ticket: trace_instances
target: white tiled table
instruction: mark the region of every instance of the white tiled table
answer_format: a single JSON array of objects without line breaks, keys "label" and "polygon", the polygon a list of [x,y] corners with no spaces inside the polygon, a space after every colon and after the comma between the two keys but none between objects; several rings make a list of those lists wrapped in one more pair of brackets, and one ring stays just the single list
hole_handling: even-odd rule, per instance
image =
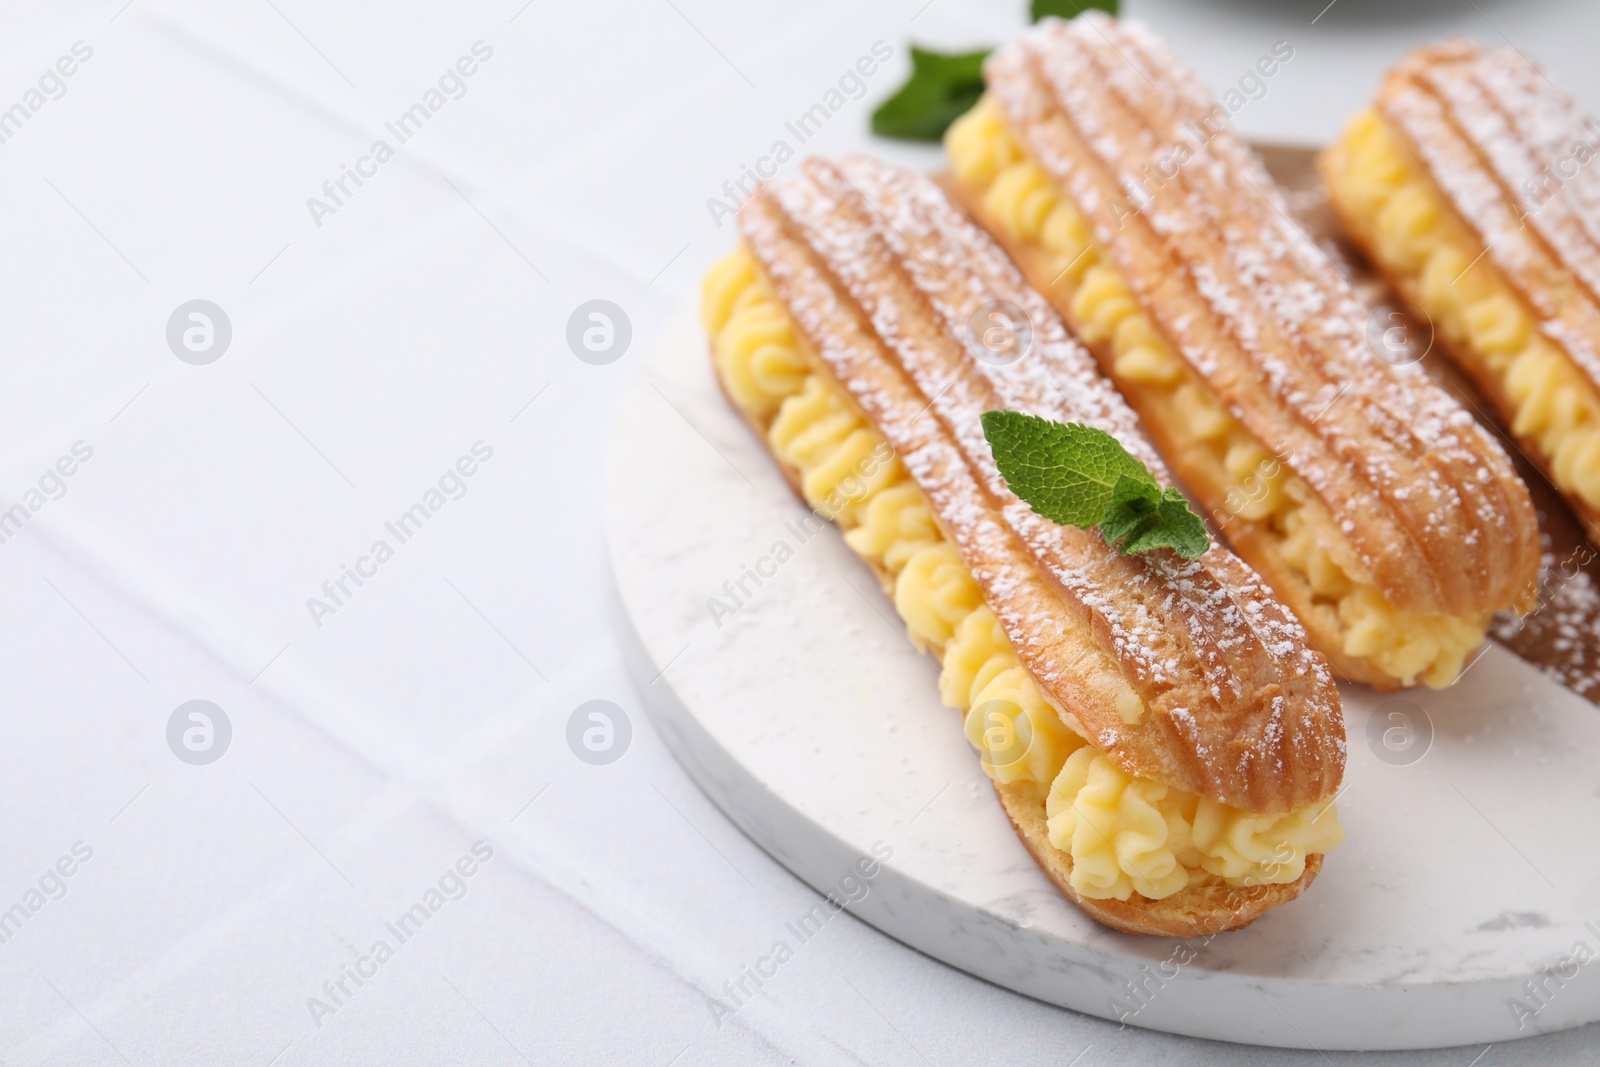
[{"label": "white tiled table", "polygon": [[[935,151],[870,141],[866,113],[900,76],[908,38],[946,46],[993,43],[1020,28],[1022,3],[748,4],[645,0],[617,3],[312,4],[306,0],[115,1],[8,6],[0,15],[0,110],[19,102],[78,40],[93,51],[0,146],[1,508],[20,500],[77,441],[93,452],[0,547],[0,910],[48,894],[0,947],[0,1058],[15,1064],[604,1063],[1318,1063],[1318,1055],[1226,1047],[1116,1027],[1030,1002],[947,969],[852,921],[833,924],[734,1021],[717,1028],[706,1000],[814,896],[735,832],[664,753],[619,666],[607,613],[599,505],[610,414],[639,354],[732,238],[706,205],[880,39],[896,58],[804,148],[832,153],[861,148],[931,167]],[[1600,21],[1593,5],[1340,0],[1312,26],[1321,2],[1132,3],[1180,45],[1214,87],[1224,87],[1279,38],[1296,56],[1237,120],[1250,136],[1325,140],[1406,46],[1455,29],[1494,39],[1497,26],[1598,107],[1600,74],[1589,55]],[[564,740],[570,712],[597,697],[634,712],[632,748],[609,767],[580,763]],[[581,363],[564,342],[568,315],[596,297],[617,302],[632,320],[632,349],[610,366]],[[177,705],[198,697],[226,710],[233,740],[218,763],[191,767],[168,750],[165,724]],[[215,301],[232,321],[231,347],[204,367],[178,361],[164,338],[169,314],[195,297]],[[386,130],[481,40],[491,53],[403,146]],[[404,544],[387,529],[479,442],[493,451]],[[1483,1066],[1595,1058],[1600,1038],[1583,1032],[1489,1049]],[[403,943],[387,929],[481,840],[494,852],[470,877],[448,877],[436,911]],[[319,221],[306,204],[383,136],[397,151]],[[333,600],[322,591],[382,538],[395,552]],[[395,950],[359,984],[324,993],[383,938]],[[80,841],[93,856],[60,881],[45,874]],[[1475,1048],[1407,1056],[1405,1062],[1468,1065]]]}]

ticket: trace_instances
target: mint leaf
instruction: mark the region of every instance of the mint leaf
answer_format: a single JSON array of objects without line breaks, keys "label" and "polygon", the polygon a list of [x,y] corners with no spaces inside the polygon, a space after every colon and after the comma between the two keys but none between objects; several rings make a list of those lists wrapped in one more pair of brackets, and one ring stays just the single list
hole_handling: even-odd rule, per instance
[{"label": "mint leaf", "polygon": [[1159,486],[1143,465],[1106,432],[1081,424],[1063,424],[1015,411],[987,411],[982,417],[982,425],[1000,471],[1013,491],[1040,514],[1060,524],[1086,528],[1100,524],[1113,498],[1113,491],[1122,477],[1146,483],[1153,495],[1159,496]]},{"label": "mint leaf", "polygon": [[982,63],[991,50],[985,49],[961,54],[945,54],[912,46],[912,72],[905,84],[874,110],[871,120],[872,133],[882,137],[918,141],[938,141],[952,122],[974,106],[984,90]]},{"label": "mint leaf", "polygon": [[1100,527],[1109,545],[1121,541],[1120,552],[1125,555],[1150,551],[1159,548],[1171,548],[1183,557],[1192,559],[1204,554],[1209,547],[1209,538],[1202,521],[1190,508],[1187,499],[1175,488],[1167,486],[1154,506],[1145,501],[1145,510],[1132,524],[1113,535],[1111,527],[1114,518],[1110,514]]},{"label": "mint leaf", "polygon": [[969,84],[982,81],[982,65],[992,50],[987,48],[964,53],[944,53],[912,46],[911,50],[913,75],[949,84]]},{"label": "mint leaf", "polygon": [[1186,498],[1173,487],[1162,488],[1145,466],[1108,433],[1083,424],[1064,424],[1019,412],[998,410],[984,413],[981,422],[997,466],[1012,491],[1040,515],[1057,523],[1086,529],[1098,526],[1107,543],[1126,555],[1168,547],[1186,558],[1197,558],[1209,548],[1209,537],[1202,521],[1190,508]]},{"label": "mint leaf", "polygon": [[1035,23],[1046,17],[1054,16],[1070,20],[1085,10],[1098,9],[1114,17],[1118,14],[1118,0],[1032,0],[1030,11],[1031,21]]},{"label": "mint leaf", "polygon": [[1161,498],[1161,490],[1153,484],[1123,475],[1114,486],[1111,500],[1099,525],[1102,535],[1108,544],[1113,546],[1142,530],[1146,524],[1157,516]]}]

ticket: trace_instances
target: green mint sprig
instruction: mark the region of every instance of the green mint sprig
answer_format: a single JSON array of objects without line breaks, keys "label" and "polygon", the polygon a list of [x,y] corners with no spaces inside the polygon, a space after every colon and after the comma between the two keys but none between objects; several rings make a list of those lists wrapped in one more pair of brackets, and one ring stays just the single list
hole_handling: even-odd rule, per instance
[{"label": "green mint sprig", "polygon": [[873,111],[870,130],[877,136],[895,139],[938,142],[952,122],[975,105],[984,90],[982,63],[990,53],[989,49],[957,54],[946,54],[911,46],[912,72],[905,84]]},{"label": "green mint sprig", "polygon": [[1089,9],[1100,10],[1113,17],[1117,16],[1119,7],[1118,0],[1031,0],[1030,11],[1030,21],[1036,23],[1046,17],[1053,16],[1068,20]]},{"label": "green mint sprig", "polygon": [[1098,526],[1106,543],[1125,555],[1167,548],[1190,560],[1208,551],[1210,540],[1202,520],[1190,509],[1187,499],[1175,487],[1162,487],[1145,466],[1108,433],[1076,422],[1065,424],[1015,411],[992,410],[982,415],[982,426],[998,468],[1011,490],[1037,513],[1058,524],[1088,529]]},{"label": "green mint sprig", "polygon": [[[871,131],[878,136],[895,139],[938,142],[952,122],[974,106],[984,90],[982,64],[993,49],[983,49],[962,53],[944,53],[911,46],[912,73],[906,82],[871,113]],[[1031,0],[1030,15],[1033,23],[1051,15],[1069,19],[1088,9],[1097,9],[1116,16],[1119,0]]]}]

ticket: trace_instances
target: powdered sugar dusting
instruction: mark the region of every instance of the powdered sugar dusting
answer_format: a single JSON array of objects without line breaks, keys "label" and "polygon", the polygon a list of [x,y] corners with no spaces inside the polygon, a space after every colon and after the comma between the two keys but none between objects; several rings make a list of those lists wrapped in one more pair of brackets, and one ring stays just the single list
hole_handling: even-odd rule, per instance
[{"label": "powdered sugar dusting", "polygon": [[[991,58],[985,72],[1014,132],[1090,220],[1099,243],[1180,354],[1255,438],[1282,457],[1344,525],[1351,546],[1387,598],[1399,607],[1426,613],[1459,614],[1492,610],[1509,602],[1525,580],[1506,560],[1532,560],[1532,511],[1502,449],[1416,367],[1392,368],[1373,357],[1364,340],[1369,309],[1290,215],[1286,200],[1259,160],[1228,126],[1200,83],[1165,43],[1139,23],[1114,21],[1091,11],[1070,23],[1045,23]],[[1142,182],[1150,194],[1135,206],[1119,202],[1122,191]]]},{"label": "powdered sugar dusting", "polygon": [[1508,612],[1494,619],[1491,634],[1529,661],[1537,664],[1544,674],[1594,702],[1600,703],[1600,644],[1595,639],[1600,630],[1600,588],[1596,584],[1596,551],[1580,539],[1576,545],[1569,543],[1558,553],[1548,535],[1543,540],[1542,562],[1536,610],[1522,618]]},{"label": "powdered sugar dusting", "polygon": [[[1099,746],[1149,775],[1237,803],[1250,798],[1272,805],[1331,792],[1343,769],[1337,696],[1324,662],[1306,646],[1302,627],[1250,570],[1220,547],[1194,562],[1164,552],[1124,558],[1108,547],[1098,533],[1055,526],[1010,493],[994,465],[978,416],[997,406],[1095,426],[1110,432],[1166,482],[1166,469],[1137,428],[1136,418],[1050,307],[1027,284],[1003,252],[927,179],[857,157],[839,166],[811,160],[800,179],[770,182],[739,216],[744,236],[815,351],[890,442],[964,556],[1024,663],[1061,706],[1074,707],[1074,687],[1086,684],[1078,664],[1061,658],[1051,637],[1069,619],[1087,627],[1147,703],[1146,716],[1132,727],[1111,716],[1079,715]],[[967,322],[981,304],[1009,300],[1024,311],[1033,327],[1033,351],[1002,368],[974,358],[967,346]],[[1250,748],[1249,759],[1220,761],[1201,749],[1221,737],[1231,753]],[[1295,729],[1268,729],[1291,708]]]},{"label": "powdered sugar dusting", "polygon": [[1379,102],[1383,114],[1402,133],[1450,203],[1486,245],[1488,258],[1514,283],[1537,313],[1541,331],[1567,352],[1590,379],[1600,385],[1600,157],[1600,130],[1576,102],[1512,47],[1489,50],[1468,42],[1452,42],[1416,53],[1393,74]]}]

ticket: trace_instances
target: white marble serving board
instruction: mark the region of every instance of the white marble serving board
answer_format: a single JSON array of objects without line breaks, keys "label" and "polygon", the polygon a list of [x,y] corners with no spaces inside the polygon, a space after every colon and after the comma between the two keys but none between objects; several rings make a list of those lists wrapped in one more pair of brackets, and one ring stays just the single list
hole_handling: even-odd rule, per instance
[{"label": "white marble serving board", "polygon": [[[621,637],[657,729],[709,797],[766,851],[821,893],[829,891],[877,843],[893,852],[851,912],[899,940],[963,970],[1044,1001],[1154,1029],[1237,1042],[1325,1049],[1396,1049],[1501,1041],[1600,1020],[1600,772],[1600,711],[1501,648],[1492,646],[1451,691],[1403,694],[1433,722],[1432,747],[1415,763],[1384,763],[1366,739],[1369,717],[1393,697],[1350,686],[1343,690],[1351,753],[1339,811],[1348,835],[1310,891],[1244,930],[1199,943],[1119,935],[1087,919],[1042,876],[1012,831],[952,711],[938,701],[935,667],[907,643],[892,606],[831,526],[802,543],[790,525],[804,513],[760,444],[718,393],[695,316],[687,311],[667,330],[631,385],[618,422],[609,473],[607,526]],[[784,541],[792,551],[732,614],[716,619],[707,603]]]}]

